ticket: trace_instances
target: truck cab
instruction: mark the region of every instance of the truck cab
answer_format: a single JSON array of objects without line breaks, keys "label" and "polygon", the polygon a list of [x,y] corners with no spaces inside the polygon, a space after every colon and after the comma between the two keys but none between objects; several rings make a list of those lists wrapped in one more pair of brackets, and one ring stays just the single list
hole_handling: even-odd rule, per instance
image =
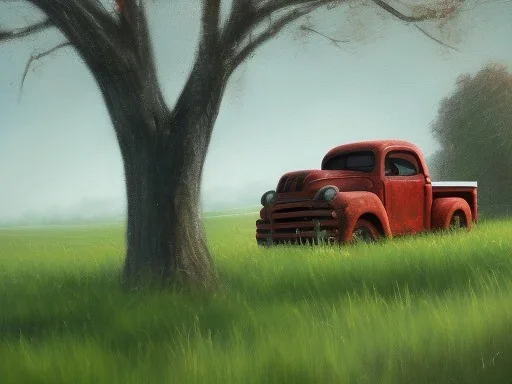
[{"label": "truck cab", "polygon": [[317,243],[322,241],[347,243],[359,238],[366,240],[376,240],[382,237],[390,237],[458,226],[470,229],[472,222],[477,221],[477,182],[449,182],[433,183],[421,149],[411,143],[398,140],[379,140],[342,145],[332,149],[324,156],[320,169],[289,172],[281,177],[276,190],[268,191],[262,196],[260,218],[256,223],[256,239],[259,244],[266,245],[286,242]]}]

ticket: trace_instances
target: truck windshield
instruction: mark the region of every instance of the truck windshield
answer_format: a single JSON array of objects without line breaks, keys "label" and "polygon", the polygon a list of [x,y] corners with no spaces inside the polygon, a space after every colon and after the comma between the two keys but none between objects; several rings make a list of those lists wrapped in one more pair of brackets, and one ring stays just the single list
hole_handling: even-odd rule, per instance
[{"label": "truck windshield", "polygon": [[334,157],[330,159],[324,164],[323,169],[326,170],[346,170],[368,172],[373,172],[375,165],[375,156],[373,152],[369,151],[360,151],[358,152],[352,152],[339,155]]}]

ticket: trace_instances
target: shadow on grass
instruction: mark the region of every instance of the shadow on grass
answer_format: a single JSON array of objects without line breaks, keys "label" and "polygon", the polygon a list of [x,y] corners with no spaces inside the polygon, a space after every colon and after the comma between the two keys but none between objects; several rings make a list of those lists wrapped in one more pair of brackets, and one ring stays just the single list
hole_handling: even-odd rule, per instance
[{"label": "shadow on grass", "polygon": [[35,343],[42,342],[47,338],[62,336],[81,339],[92,337],[107,347],[122,354],[129,354],[140,349],[149,348],[155,343],[184,340],[191,330],[198,331],[203,335],[214,332],[220,342],[226,337],[234,322],[244,321],[240,318],[247,315],[240,307],[238,303],[221,298],[217,300],[204,296],[177,293],[170,291],[140,291],[131,292],[121,289],[118,270],[105,270],[78,280],[74,277],[53,276],[38,282],[37,290],[22,291],[23,286],[30,287],[31,281],[16,280],[16,284],[8,282],[0,291],[0,301],[2,305],[2,312],[0,316],[0,340],[15,342],[23,338]]}]

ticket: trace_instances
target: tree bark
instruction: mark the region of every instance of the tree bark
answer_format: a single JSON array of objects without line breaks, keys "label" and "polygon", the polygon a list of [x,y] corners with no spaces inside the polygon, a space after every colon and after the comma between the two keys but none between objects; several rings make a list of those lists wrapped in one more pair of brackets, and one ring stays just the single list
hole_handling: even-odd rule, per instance
[{"label": "tree bark", "polygon": [[124,270],[124,277],[127,282],[136,284],[145,279],[149,279],[166,284],[185,280],[193,284],[211,286],[216,280],[215,270],[208,250],[199,201],[200,197],[199,190],[202,175],[190,171],[197,165],[180,161],[181,152],[186,149],[179,146],[172,146],[175,150],[155,150],[150,146],[123,156],[125,172],[128,205],[127,230],[127,251]]},{"label": "tree bark", "polygon": [[200,189],[203,168],[211,136],[227,81],[227,77],[217,63],[206,60],[204,53],[197,62],[173,110],[169,111],[161,100],[160,90],[155,86],[153,95],[148,96],[148,90],[137,92],[137,85],[141,83],[126,76],[117,79],[107,87],[108,91],[104,92],[117,133],[124,165],[127,199],[127,250],[123,276],[126,283],[136,285],[147,279],[166,285],[182,282],[211,289],[219,280],[207,244],[200,204]]}]

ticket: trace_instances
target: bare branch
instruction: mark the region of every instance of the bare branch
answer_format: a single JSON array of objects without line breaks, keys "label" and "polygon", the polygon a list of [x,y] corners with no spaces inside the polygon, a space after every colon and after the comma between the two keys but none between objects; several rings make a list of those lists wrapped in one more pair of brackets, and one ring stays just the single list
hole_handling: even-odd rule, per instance
[{"label": "bare branch", "polygon": [[130,60],[126,45],[126,39],[122,34],[117,20],[108,13],[99,0],[27,0],[33,5],[43,12],[53,24],[65,35],[67,39],[77,50],[92,71],[101,70],[111,66],[114,57],[118,59],[114,62],[121,65]]},{"label": "bare branch", "polygon": [[311,32],[312,32],[321,36],[329,40],[332,44],[341,49],[343,49],[343,47],[339,44],[351,42],[350,41],[349,39],[336,39],[328,36],[316,30],[305,25],[302,25],[299,29]]},{"label": "bare branch", "polygon": [[236,46],[239,41],[243,40],[244,36],[251,33],[252,29],[254,26],[255,21],[253,21],[256,17],[256,10],[251,1],[247,1],[246,4],[242,4],[243,0],[233,0],[231,11],[225,26],[222,32],[222,42],[228,49]]},{"label": "bare branch", "polygon": [[[305,25],[303,25],[299,28],[306,31],[312,32],[321,36],[329,40],[332,44],[341,49],[345,49],[339,44],[351,42],[347,39],[336,39],[326,35],[316,30]],[[459,49],[448,44],[433,36],[425,30],[416,24],[413,25],[425,35],[439,44],[450,49],[460,52]]]},{"label": "bare branch", "polygon": [[144,1],[136,0],[117,0],[117,11],[118,9],[121,25],[121,33],[126,42],[128,50],[133,54],[134,58],[137,62],[138,74],[140,81],[144,84],[143,89],[142,98],[147,105],[152,105],[156,114],[162,114],[166,109],[164,100],[158,84],[158,80],[147,19],[145,10]]},{"label": "bare branch", "polygon": [[[45,14],[55,27],[61,31],[83,60],[98,84],[114,121],[116,111],[129,106],[133,101],[128,84],[141,92],[143,104],[139,107],[156,123],[151,127],[144,125],[148,130],[135,128],[135,125],[131,126],[129,132],[118,131],[127,127],[114,125],[118,135],[142,138],[147,137],[153,133],[157,122],[161,117],[166,108],[163,96],[158,86],[146,19],[142,0],[117,0],[117,12],[113,14],[103,6],[101,0],[26,0]],[[125,98],[123,104],[118,100]]]},{"label": "bare branch", "polygon": [[256,2],[245,0],[234,0],[229,18],[223,32],[223,42],[229,47],[236,47],[254,28],[267,19],[271,19],[272,14],[299,6],[304,6],[316,4],[316,8],[324,4],[327,5],[336,2],[340,0],[275,0],[266,2],[263,6],[258,6],[254,4]]},{"label": "bare branch", "polygon": [[451,46],[437,38],[433,36],[416,24],[414,24],[415,27],[425,35],[436,42],[443,46],[456,51],[460,52],[460,50],[455,47]]},{"label": "bare branch", "polygon": [[414,22],[419,22],[429,20],[439,19],[450,14],[455,11],[455,8],[451,7],[441,9],[431,8],[422,8],[417,16],[413,14],[409,16],[402,13],[384,1],[382,0],[372,0],[374,3],[392,15],[401,20],[409,23]]},{"label": "bare branch", "polygon": [[278,18],[276,21],[272,22],[266,30],[253,39],[243,48],[232,59],[228,64],[228,73],[232,72],[238,66],[248,57],[261,45],[282,31],[282,29],[295,20],[311,12],[325,4],[325,1],[320,0],[295,9]]},{"label": "bare branch", "polygon": [[4,31],[0,30],[0,42],[21,38],[40,32],[48,28],[53,27],[53,25],[49,19],[46,19],[42,21],[24,28],[21,28],[10,31]]},{"label": "bare branch", "polygon": [[[312,10],[324,5],[328,6],[341,4],[340,0],[277,0],[262,2],[243,0],[234,0],[230,15],[222,33],[222,41],[228,52],[233,53],[244,39],[259,25],[266,19],[270,19],[274,13],[289,10],[283,18],[279,20],[279,24],[271,22],[271,26],[257,38],[249,43],[237,56],[230,65],[237,65],[247,57],[255,48],[275,34],[272,30],[276,28],[280,30],[286,25],[282,23],[297,10],[304,10],[311,6]],[[371,0],[378,6],[395,17],[405,22],[411,23],[448,17],[458,10],[458,5],[448,4],[430,8],[418,6],[408,15],[401,12],[383,0]],[[337,46],[344,41],[339,41],[323,35]],[[457,4],[462,4],[460,0],[455,0]],[[314,33],[321,34],[313,30]],[[305,14],[312,11],[308,10]]]},{"label": "bare branch", "polygon": [[29,70],[33,62],[41,59],[46,56],[50,55],[56,51],[60,49],[68,46],[72,46],[71,42],[66,41],[48,50],[41,53],[31,55],[29,59],[26,64],[22,77],[19,90],[19,96],[18,101],[21,97],[21,95],[24,83]]},{"label": "bare branch", "polygon": [[210,45],[216,45],[218,42],[219,25],[220,15],[220,10],[221,0],[203,0],[202,22],[203,32],[203,40]]},{"label": "bare branch", "polygon": [[144,70],[150,70],[155,67],[153,60],[153,53],[151,47],[151,42],[147,20],[144,5],[136,0],[117,0],[118,5],[118,9],[120,13],[121,21],[122,34],[127,41],[129,41],[129,46],[133,51],[137,53],[137,57]]},{"label": "bare branch", "polygon": [[[142,27],[147,30],[147,26],[144,9],[143,1],[135,0],[116,0],[117,10],[122,22],[131,26],[135,30],[136,30]],[[143,26],[140,25],[142,22]],[[143,19],[140,17],[144,17]]]}]

